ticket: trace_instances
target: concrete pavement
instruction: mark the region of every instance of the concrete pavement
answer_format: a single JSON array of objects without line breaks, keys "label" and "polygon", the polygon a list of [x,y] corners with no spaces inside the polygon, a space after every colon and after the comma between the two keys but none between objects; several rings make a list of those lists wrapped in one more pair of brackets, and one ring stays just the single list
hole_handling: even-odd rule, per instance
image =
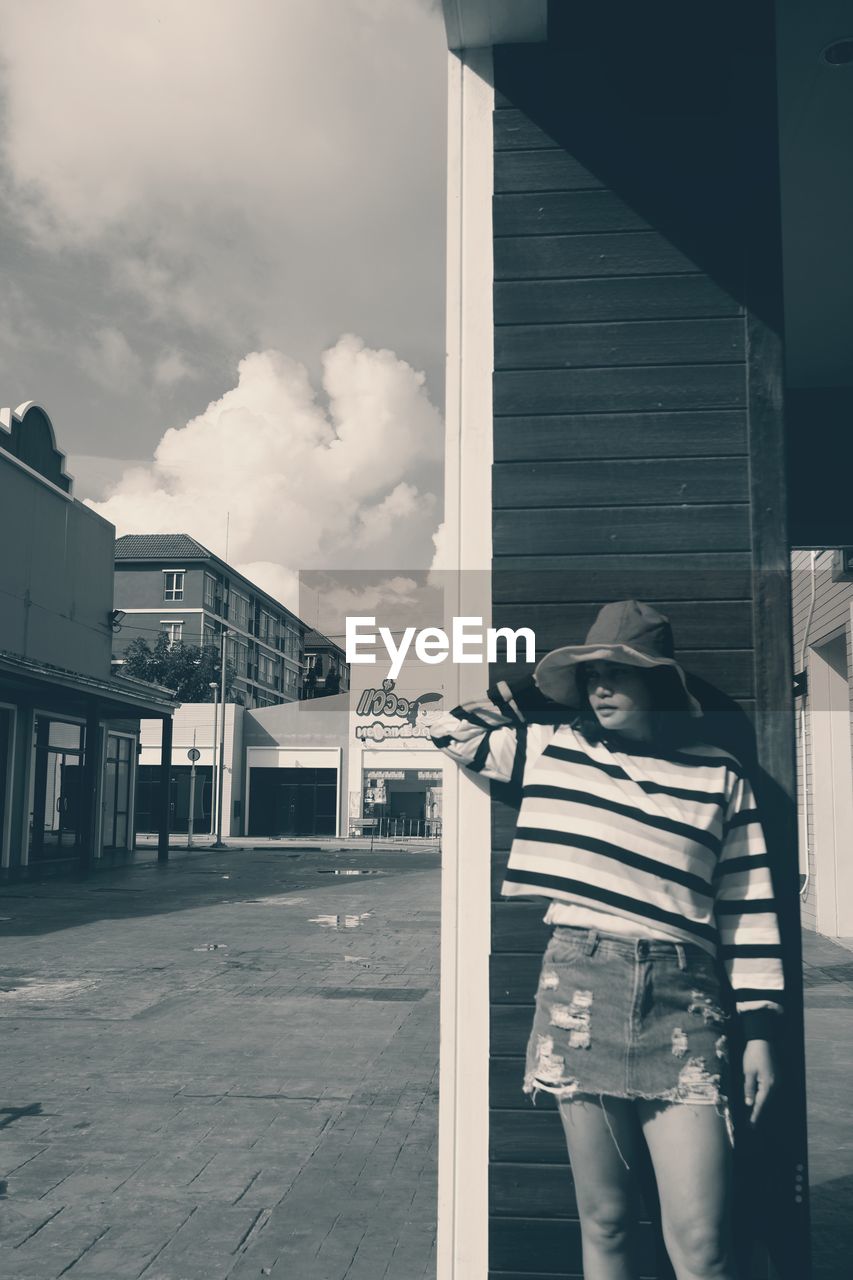
[{"label": "concrete pavement", "polygon": [[0,1208],[0,1273],[16,1280],[137,1280],[239,1280],[266,1275],[304,1280],[415,1280],[434,1274],[438,1003],[439,875],[437,854],[228,852],[181,857],[165,869],[148,862],[81,882],[22,884],[7,888],[2,906],[0,1016],[4,1042],[0,1142],[4,1199]]},{"label": "concrete pavement", "polygon": [[814,1271],[813,1280],[839,1280],[851,1274],[850,1256],[853,1251],[853,953],[853,939],[836,943],[813,933],[805,933],[803,946],[809,1148],[809,1171]]},{"label": "concrete pavement", "polygon": [[[434,1274],[438,1000],[439,874],[436,851],[299,850],[178,853],[165,869],[144,853],[137,866],[79,880],[6,885],[0,912],[0,1026],[4,1043],[0,1117],[0,1274],[15,1280],[239,1280],[266,1275],[304,1280],[417,1280]],[[853,1109],[849,1097],[853,1056],[853,946],[804,935],[811,1199],[816,1280],[838,1280],[847,1273],[853,1236]]]}]

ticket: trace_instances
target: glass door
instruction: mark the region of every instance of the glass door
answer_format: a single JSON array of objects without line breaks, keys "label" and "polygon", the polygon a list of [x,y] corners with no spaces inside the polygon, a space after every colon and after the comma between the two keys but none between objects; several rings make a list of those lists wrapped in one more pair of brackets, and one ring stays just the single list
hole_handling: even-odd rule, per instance
[{"label": "glass door", "polygon": [[12,713],[8,709],[0,708],[0,851],[1,853],[6,826],[6,819],[7,807],[10,802],[9,752],[12,720]]},{"label": "glass door", "polygon": [[81,789],[83,754],[82,741],[83,733],[81,725],[51,719],[45,716],[36,716],[34,787],[30,832],[30,854],[34,859],[55,857],[60,851],[79,849],[82,837],[82,818]]},{"label": "glass door", "polygon": [[129,821],[130,817],[132,780],[132,751],[134,742],[132,738],[109,733],[107,740],[104,783],[104,806],[103,845],[105,849],[128,849],[130,842]]}]

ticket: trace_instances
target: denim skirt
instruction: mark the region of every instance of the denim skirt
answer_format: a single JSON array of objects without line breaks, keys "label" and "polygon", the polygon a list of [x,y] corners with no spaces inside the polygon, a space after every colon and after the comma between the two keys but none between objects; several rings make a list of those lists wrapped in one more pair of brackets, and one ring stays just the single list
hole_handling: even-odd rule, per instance
[{"label": "denim skirt", "polygon": [[562,1102],[575,1098],[608,1096],[714,1106],[724,1116],[731,1142],[729,1035],[733,1013],[715,958],[696,944],[612,935],[592,929],[556,926],[543,956],[533,1023],[527,1048],[524,1091],[534,1097],[540,1090],[554,1095]]}]

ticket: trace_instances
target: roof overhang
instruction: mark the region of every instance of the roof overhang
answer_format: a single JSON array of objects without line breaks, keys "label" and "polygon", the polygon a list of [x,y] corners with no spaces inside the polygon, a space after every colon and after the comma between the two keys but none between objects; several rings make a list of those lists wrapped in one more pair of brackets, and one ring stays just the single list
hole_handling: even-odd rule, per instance
[{"label": "roof overhang", "polygon": [[122,677],[111,677],[104,680],[69,671],[5,652],[0,652],[0,683],[5,691],[15,691],[33,698],[50,695],[60,700],[65,711],[84,711],[91,702],[97,702],[99,715],[104,719],[162,718],[171,716],[178,705],[172,693],[158,686]]},{"label": "roof overhang", "polygon": [[452,51],[503,44],[540,42],[547,38],[547,0],[442,0],[448,45]]}]

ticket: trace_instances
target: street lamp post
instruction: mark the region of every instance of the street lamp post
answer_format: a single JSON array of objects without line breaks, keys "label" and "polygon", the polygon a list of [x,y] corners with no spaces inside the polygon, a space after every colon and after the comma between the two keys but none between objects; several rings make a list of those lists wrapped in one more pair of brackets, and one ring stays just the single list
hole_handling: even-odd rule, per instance
[{"label": "street lamp post", "polygon": [[214,709],[212,755],[212,778],[211,801],[212,809],[211,818],[213,833],[216,829],[217,817],[216,811],[218,790],[217,753],[218,729],[218,681],[210,681],[209,686],[212,691]]},{"label": "street lamp post", "polygon": [[219,767],[217,785],[217,810],[216,838],[212,848],[220,849],[225,847],[222,840],[223,828],[224,773],[225,727],[226,712],[225,708],[226,688],[226,645],[227,639],[236,634],[224,628],[221,635],[220,674],[220,699],[221,713],[219,717]]}]

